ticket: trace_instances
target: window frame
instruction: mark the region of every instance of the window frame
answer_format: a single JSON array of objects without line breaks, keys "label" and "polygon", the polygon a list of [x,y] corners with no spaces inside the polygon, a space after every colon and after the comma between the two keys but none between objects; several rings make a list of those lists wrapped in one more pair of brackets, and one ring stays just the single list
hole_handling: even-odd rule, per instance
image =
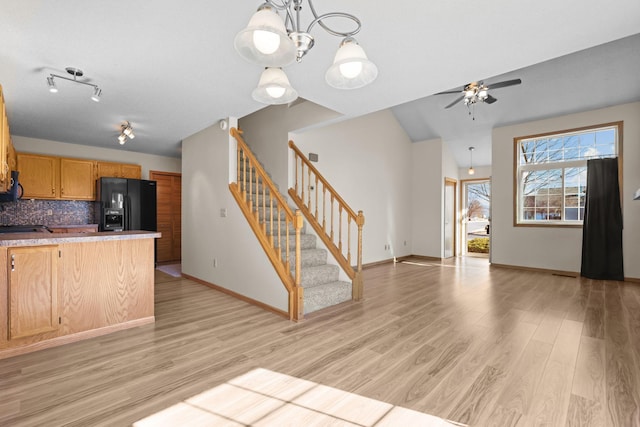
[{"label": "window frame", "polygon": [[526,171],[552,170],[558,169],[562,172],[563,188],[561,208],[564,214],[566,193],[564,181],[565,177],[564,170],[579,167],[585,167],[587,160],[573,160],[542,163],[528,165],[524,171],[520,168],[520,144],[524,140],[538,139],[548,137],[563,137],[568,135],[608,128],[615,128],[615,148],[617,153],[618,163],[619,183],[622,202],[622,173],[623,121],[618,121],[562,130],[531,135],[514,137],[513,142],[514,167],[513,171],[514,183],[513,190],[514,210],[513,219],[515,227],[550,227],[573,228],[582,228],[584,220],[551,220],[545,221],[537,220],[522,220],[524,209],[523,203],[521,175]]}]

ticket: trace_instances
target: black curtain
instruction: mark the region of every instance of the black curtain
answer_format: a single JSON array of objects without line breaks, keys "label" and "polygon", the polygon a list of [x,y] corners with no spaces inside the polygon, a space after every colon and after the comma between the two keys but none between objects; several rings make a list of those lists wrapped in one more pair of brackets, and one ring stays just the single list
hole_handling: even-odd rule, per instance
[{"label": "black curtain", "polygon": [[618,158],[609,158],[607,159],[595,159],[587,161],[587,183],[583,229],[581,275],[592,279],[605,280],[624,280],[623,264],[622,233],[623,226],[618,177]]}]

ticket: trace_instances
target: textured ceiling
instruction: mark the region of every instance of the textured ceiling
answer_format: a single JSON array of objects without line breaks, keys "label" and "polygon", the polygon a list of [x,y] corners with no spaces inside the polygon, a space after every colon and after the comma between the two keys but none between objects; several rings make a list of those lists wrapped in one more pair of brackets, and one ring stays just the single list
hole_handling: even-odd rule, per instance
[{"label": "textured ceiling", "polygon": [[[4,88],[12,134],[110,148],[120,148],[116,141],[120,122],[129,119],[136,131],[136,138],[121,149],[179,157],[181,140],[227,116],[242,117],[263,107],[250,97],[262,69],[243,60],[233,49],[233,36],[244,27],[260,2],[215,2],[208,0],[174,1],[113,0],[108,2],[69,0],[24,0],[3,2],[0,18],[0,83]],[[480,6],[475,0],[419,1],[399,0],[381,7],[365,0],[316,0],[318,12],[342,11],[355,14],[364,23],[357,39],[380,70],[378,79],[371,86],[351,91],[335,90],[324,83],[324,72],[330,64],[340,40],[315,27],[316,45],[301,63],[284,68],[301,97],[350,117],[392,107],[413,139],[441,134],[453,145],[460,136],[446,131],[470,122],[462,106],[454,107],[434,122],[429,116],[429,95],[477,80],[497,76],[640,32],[640,3],[636,0],[616,0],[615,5],[597,0],[543,0],[534,2],[492,1]],[[99,85],[103,91],[101,103],[90,102],[91,88],[60,81],[58,94],[48,93],[45,78],[50,73],[63,74],[67,66],[82,68],[88,81]],[[514,72],[524,80],[521,86],[499,90],[499,102],[490,106],[494,112],[504,105],[513,110],[517,94],[535,81],[524,73]],[[547,103],[548,95],[539,89],[526,103]],[[430,131],[420,130],[410,114],[423,118]],[[485,109],[476,108],[476,126],[485,122]],[[608,83],[592,73],[592,89]],[[551,79],[558,77],[551,67],[543,77]],[[436,102],[446,105],[450,98],[440,95]],[[308,9],[303,11],[303,22],[310,22]],[[593,70],[587,68],[573,77],[582,77]],[[464,22],[471,9],[474,22]],[[416,112],[407,111],[416,99]],[[566,105],[567,111],[583,107]]]}]

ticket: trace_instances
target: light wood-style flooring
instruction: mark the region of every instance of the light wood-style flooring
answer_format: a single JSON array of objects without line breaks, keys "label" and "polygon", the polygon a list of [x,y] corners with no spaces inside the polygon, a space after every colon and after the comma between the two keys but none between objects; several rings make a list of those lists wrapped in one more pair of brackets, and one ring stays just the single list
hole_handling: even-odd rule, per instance
[{"label": "light wood-style flooring", "polygon": [[[220,409],[221,425],[283,425],[282,420],[269,423],[274,415],[268,407],[274,398],[297,404],[286,415],[290,425],[426,425],[424,421],[383,423],[367,405],[375,399],[388,410],[392,407],[408,420],[419,413],[437,417],[467,426],[640,426],[640,284],[572,278],[542,273],[490,267],[486,259],[468,257],[441,262],[422,261],[375,266],[364,271],[365,299],[358,303],[347,303],[312,316],[298,324],[190,281],[156,272],[156,323],[77,343],[0,361],[0,426],[42,426],[213,425],[201,419],[188,418],[195,406],[215,400],[239,408],[235,417]],[[236,396],[239,388],[261,395],[261,403],[247,404],[249,398]],[[175,417],[153,425],[152,421],[172,407]],[[299,395],[293,391],[313,385],[314,395]],[[351,410],[335,417],[330,409],[343,405]],[[278,393],[265,395],[269,383]],[[311,407],[315,418],[299,411]],[[322,401],[329,413],[315,408]],[[246,418],[264,408],[259,418]]]}]

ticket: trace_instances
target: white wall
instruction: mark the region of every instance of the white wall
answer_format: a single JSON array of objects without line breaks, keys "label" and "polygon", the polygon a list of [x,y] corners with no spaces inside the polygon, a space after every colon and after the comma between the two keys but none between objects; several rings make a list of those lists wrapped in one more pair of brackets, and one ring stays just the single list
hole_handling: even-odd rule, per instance
[{"label": "white wall", "polygon": [[285,194],[288,187],[288,160],[289,150],[288,145],[290,132],[339,117],[338,113],[308,101],[290,107],[283,105],[270,106],[258,111],[239,120],[240,129],[244,132],[243,138],[274,181]]},{"label": "white wall", "polygon": [[440,258],[442,254],[443,230],[442,226],[443,210],[442,202],[444,195],[444,183],[442,165],[442,154],[444,143],[439,139],[433,139],[412,144],[411,166],[412,176],[412,202],[410,206],[412,214],[412,254]]},{"label": "white wall", "polygon": [[[288,294],[252,231],[228,188],[229,176],[230,145],[236,141],[215,125],[183,140],[182,158],[184,166],[182,176],[182,271],[186,274],[227,289],[286,312],[288,308]],[[229,127],[238,125],[236,119],[230,119]],[[227,217],[221,217],[221,209],[227,209]],[[213,267],[216,258],[218,267]]]},{"label": "white wall", "polygon": [[640,279],[640,201],[633,201],[633,192],[640,187],[640,103],[633,103],[581,113],[493,129],[492,154],[492,263],[575,272],[580,272],[582,236],[582,228],[530,227],[514,227],[514,137],[525,136],[554,131],[559,131],[597,124],[619,121],[624,121],[623,136],[623,219],[624,223],[623,242],[625,277]]},{"label": "white wall", "polygon": [[181,169],[181,159],[177,158],[160,156],[115,149],[111,149],[46,140],[17,136],[13,136],[12,141],[17,152],[23,152],[73,158],[79,158],[137,164],[141,165],[142,169],[142,179],[148,179],[149,170],[180,173]]},{"label": "white wall", "polygon": [[[294,142],[304,154],[311,152],[319,154],[319,161],[314,165],[346,201],[355,212],[362,210],[365,217],[365,224],[363,230],[363,263],[370,263],[411,254],[412,237],[411,228],[411,170],[407,167],[411,162],[411,141],[388,109],[379,112],[320,128],[292,135]],[[385,245],[390,245],[390,249],[385,250]]]}]

